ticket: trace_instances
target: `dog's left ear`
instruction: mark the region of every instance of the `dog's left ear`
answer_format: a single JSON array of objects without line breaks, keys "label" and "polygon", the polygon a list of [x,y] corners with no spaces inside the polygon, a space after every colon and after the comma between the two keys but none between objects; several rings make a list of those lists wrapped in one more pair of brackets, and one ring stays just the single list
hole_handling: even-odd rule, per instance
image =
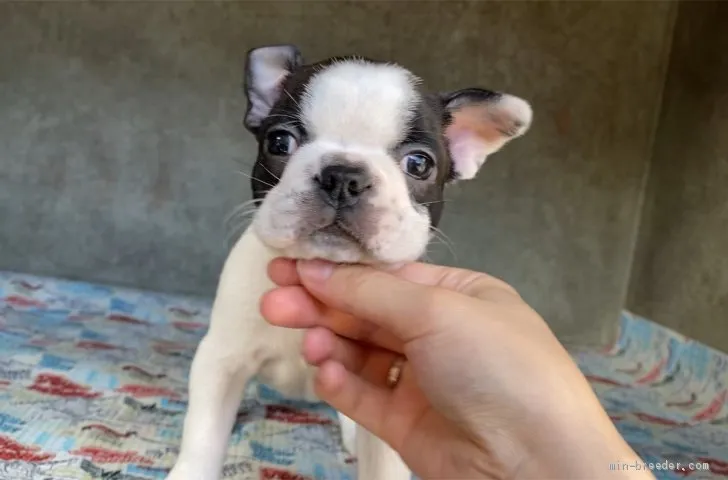
[{"label": "dog's left ear", "polygon": [[532,119],[532,109],[528,102],[515,96],[477,88],[472,88],[441,95],[445,113],[444,133],[448,143],[448,148],[452,159],[455,179],[472,179],[489,155],[497,151],[510,141],[524,134],[529,129]]},{"label": "dog's left ear", "polygon": [[282,94],[282,88],[284,80],[291,72],[302,64],[302,57],[298,48],[292,45],[273,45],[253,49],[248,52],[245,69],[245,82],[244,86],[248,101],[247,110],[244,121],[246,128],[255,134],[263,121],[269,114],[271,110]]}]

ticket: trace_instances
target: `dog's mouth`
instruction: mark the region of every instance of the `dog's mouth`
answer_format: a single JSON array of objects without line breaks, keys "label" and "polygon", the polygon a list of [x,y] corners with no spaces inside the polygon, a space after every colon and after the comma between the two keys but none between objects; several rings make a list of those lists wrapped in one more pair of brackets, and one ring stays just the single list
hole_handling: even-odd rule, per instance
[{"label": "dog's mouth", "polygon": [[355,245],[364,252],[366,250],[364,242],[354,229],[353,229],[340,219],[336,218],[330,223],[313,231],[311,234],[312,239],[322,241],[329,244],[334,243],[339,243],[343,242]]},{"label": "dog's mouth", "polygon": [[334,208],[328,205],[322,205],[317,196],[300,194],[292,199],[282,194],[268,195],[253,220],[256,233],[265,244],[274,249],[281,251],[283,255],[294,258],[317,258],[346,263],[395,263],[420,257],[429,237],[426,227],[428,220],[422,212],[406,210],[393,203],[362,202],[354,208]]}]

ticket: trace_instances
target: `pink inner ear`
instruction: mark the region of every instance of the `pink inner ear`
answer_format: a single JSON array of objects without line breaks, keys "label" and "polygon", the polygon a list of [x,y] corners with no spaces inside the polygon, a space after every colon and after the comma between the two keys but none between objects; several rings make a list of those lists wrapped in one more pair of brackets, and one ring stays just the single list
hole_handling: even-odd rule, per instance
[{"label": "pink inner ear", "polygon": [[530,124],[532,115],[530,105],[522,99],[509,95],[502,95],[495,101],[484,101],[466,104],[455,108],[451,111],[452,121],[445,131],[457,176],[462,179],[468,179],[473,178],[488,156],[502,148],[508,141],[521,135],[527,130]]},{"label": "pink inner ear", "polygon": [[450,152],[458,178],[466,180],[474,177],[484,162],[489,152],[488,143],[471,130],[466,129],[453,124],[447,129],[445,134],[449,141],[449,148]]},{"label": "pink inner ear", "polygon": [[451,154],[458,177],[462,179],[469,179],[473,178],[486,159],[488,155],[499,149],[505,142],[504,134],[498,130],[497,121],[493,118],[492,105],[485,103],[462,106],[452,113],[452,122],[447,128],[445,134],[449,141]]}]

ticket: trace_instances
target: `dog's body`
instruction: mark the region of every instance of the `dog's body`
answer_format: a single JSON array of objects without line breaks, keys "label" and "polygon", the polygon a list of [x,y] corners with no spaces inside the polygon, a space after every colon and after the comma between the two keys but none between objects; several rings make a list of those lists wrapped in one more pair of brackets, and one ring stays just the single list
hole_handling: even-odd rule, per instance
[{"label": "dog's body", "polygon": [[[311,401],[318,401],[313,390],[313,369],[302,360],[300,353],[302,331],[272,327],[261,318],[258,309],[258,302],[263,293],[273,287],[266,274],[267,263],[282,253],[264,245],[252,231],[248,229],[231,250],[222,273],[211,317],[210,329],[198,348],[190,375],[190,397],[180,458],[169,478],[191,480],[218,480],[227,447],[227,443],[246,383],[255,375],[261,382],[274,388],[288,397]],[[355,436],[355,426],[350,419],[340,415],[342,426],[342,436],[346,450],[361,456],[359,478],[404,480],[409,478],[409,472],[396,453],[385,444],[365,431]],[[372,461],[361,461],[369,457]]]},{"label": "dog's body", "polygon": [[[420,80],[401,66],[353,58],[338,58],[303,66],[299,52],[289,45],[254,49],[248,56],[246,87],[249,102],[245,125],[259,139],[259,155],[253,171],[253,192],[260,205],[252,224],[231,250],[222,272],[212,312],[210,328],[198,349],[191,369],[189,403],[180,455],[169,480],[216,480],[220,476],[230,434],[246,383],[254,376],[289,397],[317,401],[313,386],[313,370],[299,355],[303,332],[270,326],[259,315],[259,299],[274,286],[267,277],[267,265],[274,257],[317,258],[350,263],[393,264],[416,260],[424,254],[432,228],[441,218],[443,186],[458,179],[472,178],[488,155],[527,130],[531,121],[531,108],[519,98],[476,88],[445,95],[426,95],[420,88]],[[406,480],[411,474],[396,452],[380,440],[341,415],[344,447],[357,456],[359,480]]]}]

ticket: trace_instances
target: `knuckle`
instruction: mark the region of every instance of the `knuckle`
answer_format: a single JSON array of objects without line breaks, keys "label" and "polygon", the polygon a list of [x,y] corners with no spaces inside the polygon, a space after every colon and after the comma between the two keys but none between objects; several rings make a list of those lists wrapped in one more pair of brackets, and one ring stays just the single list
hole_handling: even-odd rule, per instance
[{"label": "knuckle", "polygon": [[501,296],[505,294],[516,298],[521,299],[519,292],[512,286],[504,281],[494,277],[490,277],[481,274],[481,275],[472,285],[473,292],[474,296],[484,299],[488,299],[495,295],[496,296]]},{"label": "knuckle", "polygon": [[369,291],[372,283],[372,273],[368,272],[361,267],[344,267],[339,278],[332,277],[334,281],[332,286],[347,298],[351,298]]},{"label": "knuckle", "polygon": [[414,304],[417,310],[416,314],[420,321],[425,321],[435,319],[440,316],[442,312],[448,310],[452,296],[452,291],[446,289],[434,287],[426,287],[420,296]]},{"label": "knuckle", "polygon": [[361,305],[361,300],[367,297],[367,293],[370,289],[370,283],[369,274],[362,271],[362,267],[354,266],[339,266],[327,282],[327,296],[335,302],[335,307],[347,313],[353,313],[358,310],[357,306]]}]

